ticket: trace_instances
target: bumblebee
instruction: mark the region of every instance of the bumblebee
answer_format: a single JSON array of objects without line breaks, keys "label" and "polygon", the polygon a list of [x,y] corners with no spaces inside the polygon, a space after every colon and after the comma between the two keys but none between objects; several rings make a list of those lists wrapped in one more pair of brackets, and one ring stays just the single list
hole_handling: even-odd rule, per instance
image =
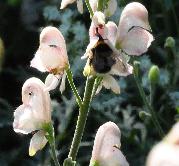
[{"label": "bumblebee", "polygon": [[97,35],[99,38],[98,42],[97,43],[94,48],[91,49],[92,53],[92,58],[90,60],[90,65],[92,65],[94,69],[97,73],[106,73],[110,71],[112,67],[116,62],[116,61],[113,55],[113,50],[103,41],[107,39],[103,39],[101,35],[98,33],[98,29],[96,29]]}]

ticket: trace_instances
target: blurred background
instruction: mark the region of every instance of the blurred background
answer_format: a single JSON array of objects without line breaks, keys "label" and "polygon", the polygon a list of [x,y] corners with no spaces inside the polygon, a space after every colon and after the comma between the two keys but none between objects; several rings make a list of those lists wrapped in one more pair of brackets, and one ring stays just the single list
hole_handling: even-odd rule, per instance
[{"label": "blurred background", "polygon": [[[42,166],[53,165],[49,153],[49,149],[48,145],[33,157],[28,157],[28,146],[32,135],[22,135],[14,132],[12,126],[14,110],[21,104],[21,88],[25,80],[31,77],[37,77],[44,81],[48,73],[42,73],[34,69],[29,67],[30,61],[33,57],[38,47],[39,33],[44,26],[53,25],[60,29],[66,40],[68,53],[70,62],[74,76],[75,82],[82,95],[84,89],[85,79],[82,73],[86,61],[79,59],[84,53],[89,40],[88,35],[88,31],[90,24],[89,14],[84,4],[85,11],[83,15],[78,14],[75,3],[63,10],[60,10],[60,0],[0,0],[0,166]],[[78,164],[81,166],[87,166],[90,160],[93,143],[96,131],[100,125],[108,121],[113,121],[118,125],[122,133],[122,149],[131,166],[144,166],[146,157],[152,146],[161,140],[156,129],[153,124],[150,117],[141,111],[147,111],[143,103],[136,85],[133,75],[130,76],[118,78],[121,89],[121,95],[116,95],[108,90],[103,89],[99,95],[93,100],[82,143],[78,155]],[[179,118],[179,11],[179,0],[138,0],[148,9],[150,22],[155,40],[147,53],[136,59],[140,61],[140,78],[146,94],[149,95],[150,91],[149,81],[147,76],[150,68],[153,64],[159,65],[160,75],[159,82],[155,88],[153,106],[157,113],[161,126],[166,133]],[[71,143],[77,119],[78,108],[67,82],[65,94],[61,95],[58,89],[51,92],[53,111],[53,118],[56,131],[56,138],[60,163],[67,157]],[[123,8],[131,0],[120,0],[118,3],[118,8],[114,15],[109,19],[114,21],[118,24],[121,12]],[[175,40],[169,40],[165,41],[168,36],[172,36]]]}]

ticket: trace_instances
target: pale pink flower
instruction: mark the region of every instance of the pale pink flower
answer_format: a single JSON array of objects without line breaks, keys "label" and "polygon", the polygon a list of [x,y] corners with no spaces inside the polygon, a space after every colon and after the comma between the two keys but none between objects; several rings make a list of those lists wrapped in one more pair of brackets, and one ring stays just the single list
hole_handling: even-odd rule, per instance
[{"label": "pale pink flower", "polygon": [[36,152],[41,149],[46,145],[47,141],[46,137],[45,136],[45,131],[43,131],[43,125],[47,124],[51,122],[51,111],[50,96],[48,91],[45,91],[46,87],[46,86],[40,79],[36,78],[32,77],[34,78],[27,79],[22,88],[22,102],[23,104],[18,107],[15,111],[14,114],[14,118],[13,127],[15,132],[24,134],[28,134],[35,131],[40,130],[34,134],[31,140],[29,150],[29,155],[31,156],[35,155]]},{"label": "pale pink flower", "polygon": [[115,123],[111,122],[107,122],[101,126],[100,127],[97,132],[94,143],[91,160],[90,162],[90,166],[95,165],[95,164],[101,166],[129,166],[129,165],[125,157],[121,151],[120,149],[121,145],[120,138],[121,140],[121,133],[118,127]]},{"label": "pale pink flower", "polygon": [[67,5],[74,3],[76,1],[77,5],[78,12],[79,11],[82,15],[83,11],[83,0],[62,0],[61,2],[61,6],[60,9],[64,9]]},{"label": "pale pink flower", "polygon": [[[117,1],[115,0],[109,0],[109,2],[108,0],[105,8],[104,11],[102,11],[105,15],[105,16],[109,17],[113,15],[115,12],[117,8]],[[98,7],[98,0],[89,0],[89,2],[94,13],[97,11]]]},{"label": "pale pink flower", "polygon": [[149,154],[148,158],[147,159],[146,166],[178,166],[179,164],[179,122],[177,122],[173,127],[169,133],[161,142],[154,146]]},{"label": "pale pink flower", "polygon": [[[118,30],[116,25],[114,22],[110,21],[109,20],[107,24],[105,24],[105,17],[103,13],[99,12],[95,12],[92,21],[89,31],[90,42],[82,59],[84,58],[88,58],[87,62],[84,69],[84,75],[99,75],[103,77],[101,84],[98,89],[97,92],[104,86],[105,88],[110,89],[114,92],[116,93],[120,93],[120,88],[117,82],[111,75],[126,76],[132,73],[133,68],[126,62],[128,61],[124,59],[120,51],[115,48],[116,38],[117,34],[117,30]],[[98,45],[101,39],[99,38],[102,38],[102,40],[107,46],[110,53],[107,57],[111,58],[106,60],[113,63],[115,63],[110,66],[108,66],[109,68],[110,69],[105,72],[99,72],[97,71],[92,63],[92,59],[96,57],[96,53],[95,55],[94,50]],[[104,66],[104,70],[105,68],[105,64],[103,64]],[[106,51],[103,53],[107,52],[107,50],[103,50]],[[100,62],[96,62],[99,63],[100,66]]]},{"label": "pale pink flower", "polygon": [[146,52],[151,43],[154,39],[152,34],[148,31],[152,31],[151,30],[148,20],[148,12],[146,8],[141,4],[137,2],[131,2],[133,3],[129,3],[124,9],[121,14],[121,17],[119,22],[118,31],[118,35],[117,39],[116,46],[118,49],[122,49],[126,54],[131,55],[140,55]]},{"label": "pale pink flower", "polygon": [[[48,72],[52,74],[54,74],[47,78],[49,80],[45,81],[48,82],[49,88],[48,86],[47,90],[51,90],[55,88],[54,84],[55,85],[57,85],[61,78],[65,79],[66,73],[65,75],[65,70],[68,66],[68,58],[67,54],[66,45],[63,35],[61,33],[57,28],[49,26],[43,29],[40,35],[40,40],[39,47],[36,53],[34,58],[32,59],[31,64],[32,67],[36,68],[42,72]],[[62,88],[63,90],[65,85],[61,84],[64,87]],[[51,85],[50,86],[50,81],[53,84]]]}]

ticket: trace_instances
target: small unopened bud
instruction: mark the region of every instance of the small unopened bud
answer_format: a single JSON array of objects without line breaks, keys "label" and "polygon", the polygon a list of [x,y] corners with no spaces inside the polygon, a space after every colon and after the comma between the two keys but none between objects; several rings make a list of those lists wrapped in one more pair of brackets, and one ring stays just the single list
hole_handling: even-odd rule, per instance
[{"label": "small unopened bud", "polygon": [[150,69],[148,74],[148,78],[152,84],[154,84],[158,83],[159,79],[160,70],[159,69],[157,65],[153,65]]},{"label": "small unopened bud", "polygon": [[76,164],[76,162],[71,160],[73,159],[71,158],[66,158],[64,161],[63,166],[75,166]]},{"label": "small unopened bud", "polygon": [[166,40],[164,46],[166,48],[174,48],[175,46],[175,39],[173,37],[170,37],[166,38]]},{"label": "small unopened bud", "polygon": [[150,118],[151,116],[151,114],[145,111],[140,111],[139,113],[139,117],[143,120],[147,119],[145,118]]}]

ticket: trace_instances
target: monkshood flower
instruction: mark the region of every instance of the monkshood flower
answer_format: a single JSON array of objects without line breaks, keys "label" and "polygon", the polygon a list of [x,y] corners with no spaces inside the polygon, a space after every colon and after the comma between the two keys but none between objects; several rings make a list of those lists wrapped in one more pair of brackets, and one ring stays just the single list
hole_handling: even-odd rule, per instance
[{"label": "monkshood flower", "polygon": [[99,75],[103,77],[103,78],[102,82],[97,91],[98,93],[102,86],[103,86],[108,89],[110,89],[115,93],[120,93],[120,88],[117,82],[113,77],[112,75],[125,76],[126,76],[132,73],[133,68],[125,61],[124,62],[121,56],[120,57],[120,52],[115,48],[116,36],[117,32],[117,28],[116,24],[110,21],[106,24],[105,23],[105,17],[103,13],[99,12],[95,12],[93,18],[92,17],[92,22],[89,30],[90,42],[82,59],[84,58],[88,58],[87,61],[86,65],[84,69],[84,74],[85,76],[90,75]]},{"label": "monkshood flower", "polygon": [[[106,15],[104,16],[109,17],[114,14],[117,8],[117,1],[115,0],[108,0],[105,7],[104,6],[104,11],[101,11]],[[98,11],[98,6],[99,0],[89,0],[90,5],[94,13],[97,11]]]},{"label": "monkshood flower", "polygon": [[67,5],[74,3],[76,1],[77,5],[78,12],[79,11],[82,15],[83,11],[83,0],[62,0],[61,2],[61,6],[60,9],[64,9]]},{"label": "monkshood flower", "polygon": [[15,132],[24,134],[28,134],[32,132],[35,132],[30,142],[29,151],[29,155],[31,156],[35,155],[37,151],[42,149],[46,144],[47,140],[45,136],[46,132],[43,130],[43,126],[51,122],[51,111],[50,96],[48,91],[45,91],[46,87],[46,86],[40,79],[36,78],[32,77],[34,78],[27,79],[22,88],[22,105],[21,105],[15,110],[14,114],[14,118],[13,127]]},{"label": "monkshood flower", "polygon": [[177,122],[173,127],[169,133],[161,142],[154,146],[150,153],[149,152],[149,157],[148,155],[146,166],[178,166],[179,164],[179,122]]},{"label": "monkshood flower", "polygon": [[121,151],[120,148],[121,144],[120,140],[121,138],[121,134],[120,130],[116,124],[112,122],[108,122],[99,127],[95,139],[92,153],[92,157],[90,161],[90,166],[129,166],[129,165],[125,157]]},{"label": "monkshood flower", "polygon": [[129,3],[124,9],[121,14],[121,17],[119,22],[118,29],[116,45],[117,49],[120,49],[128,55],[140,55],[146,52],[151,43],[154,39],[153,36],[150,31],[151,31],[151,29],[148,20],[148,12],[146,8],[141,4],[137,2],[132,2],[134,3]]},{"label": "monkshood flower", "polygon": [[87,47],[85,55],[81,58],[88,58],[86,65],[84,69],[84,75],[102,75],[103,79],[101,84],[98,89],[98,92],[103,86],[108,89],[112,89],[112,91],[116,93],[120,93],[120,89],[118,84],[112,76],[112,75],[125,76],[132,74],[133,68],[128,63],[129,59],[129,55],[140,55],[146,52],[151,43],[154,39],[151,33],[151,29],[148,20],[148,13],[146,9],[141,3],[134,2],[127,5],[122,12],[118,28],[115,23],[110,21],[105,24],[105,15],[100,12],[95,12],[92,21],[91,26],[89,30],[90,42]]},{"label": "monkshood flower", "polygon": [[65,89],[65,81],[66,75],[65,70],[68,66],[68,58],[67,54],[66,45],[64,38],[60,31],[57,28],[49,26],[43,29],[40,35],[40,40],[39,47],[34,57],[31,62],[31,66],[41,71],[42,72],[48,72],[50,73],[46,80],[47,88],[48,86],[47,90],[51,90],[56,88],[56,87],[60,81],[62,79],[60,88],[61,92]]}]

